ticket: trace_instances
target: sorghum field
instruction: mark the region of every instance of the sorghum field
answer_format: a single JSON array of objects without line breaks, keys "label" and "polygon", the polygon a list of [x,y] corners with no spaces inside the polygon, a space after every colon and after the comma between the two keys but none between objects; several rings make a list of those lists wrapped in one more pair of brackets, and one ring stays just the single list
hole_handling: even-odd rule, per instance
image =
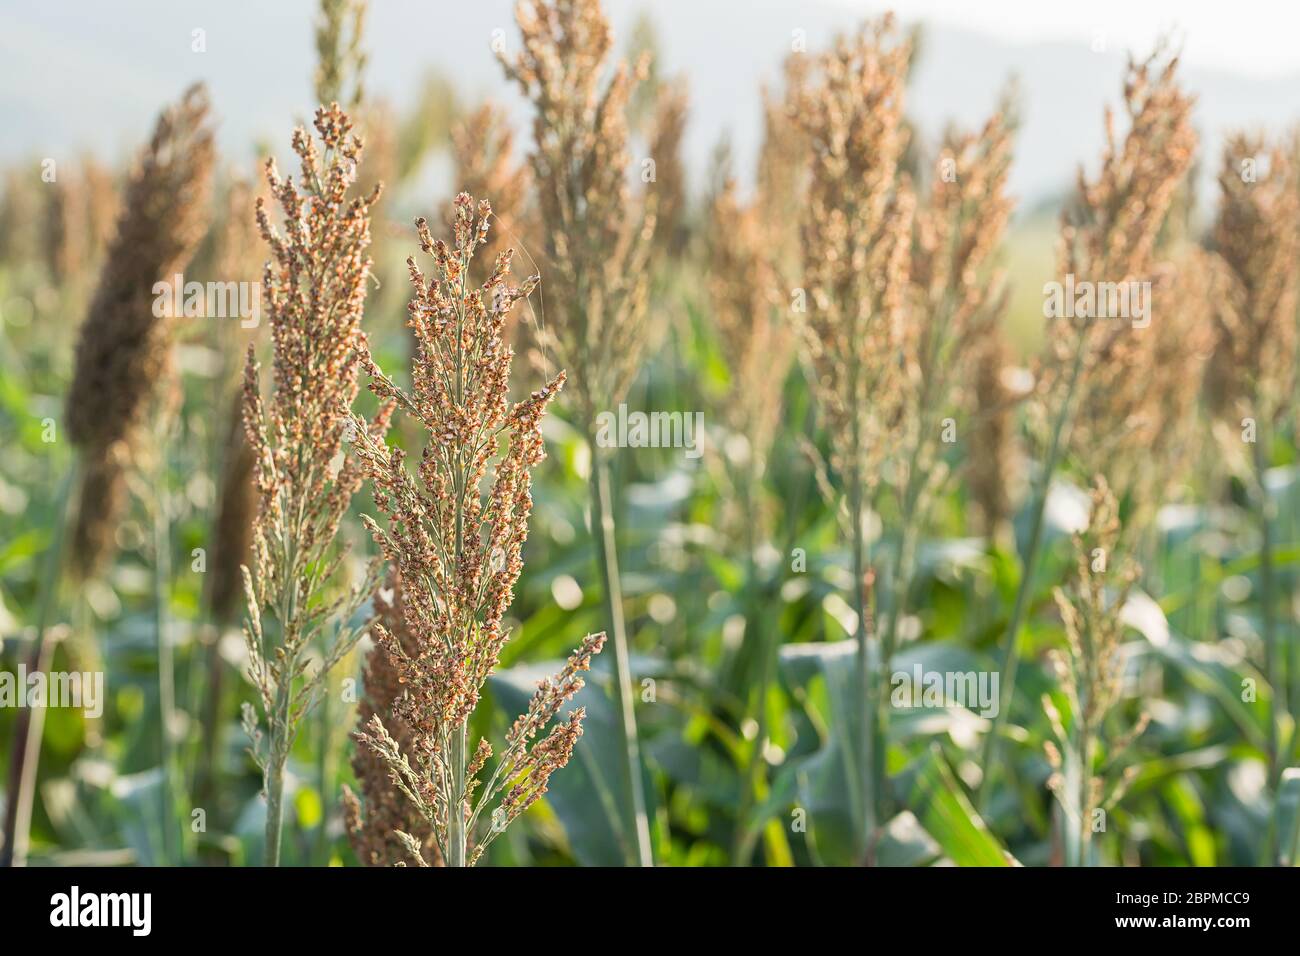
[{"label": "sorghum field", "polygon": [[[1300,134],[1291,126],[1208,129],[1174,36],[1151,36],[1112,77],[1108,109],[1073,118],[1101,145],[1049,204],[1026,209],[1012,187],[1026,119],[1013,77],[990,112],[955,111],[939,136],[914,121],[928,34],[909,17],[843,7],[838,37],[804,35],[796,9],[770,37],[764,85],[730,89],[736,110],[762,115],[755,150],[731,149],[725,130],[691,130],[701,94],[663,63],[652,4],[634,30],[615,31],[600,0],[521,0],[491,36],[429,37],[430,68],[448,42],[474,49],[496,73],[489,92],[443,72],[398,103],[367,81],[388,54],[365,0],[326,0],[283,45],[313,50],[294,127],[265,129],[257,148],[223,140],[223,117],[202,82],[157,88],[150,132],[5,162],[0,193],[0,861],[11,866],[1293,866],[1300,851],[1300,459],[1297,450]],[[686,157],[688,133],[713,146],[707,167]],[[217,43],[201,29],[170,43]]]}]

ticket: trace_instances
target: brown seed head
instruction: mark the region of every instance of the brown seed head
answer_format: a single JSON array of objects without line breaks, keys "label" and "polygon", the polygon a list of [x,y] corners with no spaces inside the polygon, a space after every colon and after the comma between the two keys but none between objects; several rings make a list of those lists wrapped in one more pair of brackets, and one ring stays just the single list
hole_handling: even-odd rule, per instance
[{"label": "brown seed head", "polygon": [[416,221],[421,249],[434,260],[431,275],[423,273],[414,258],[407,260],[414,289],[408,320],[417,342],[409,392],[400,389],[364,354],[373,392],[415,418],[429,437],[413,475],[403,455],[355,419],[357,456],[374,486],[375,503],[388,517],[386,528],[366,518],[373,537],[402,580],[403,643],[392,630],[377,625],[377,639],[396,663],[397,680],[405,690],[390,712],[413,733],[405,767],[401,763],[402,748],[372,721],[359,738],[380,757],[444,846],[452,813],[472,818],[501,791],[508,790],[490,832],[476,848],[475,859],[502,828],[544,792],[546,778],[566,760],[579,729],[572,721],[538,743],[531,743],[561,704],[582,686],[577,672],[585,670],[604,637],[589,639],[516,727],[476,806],[473,778],[491,753],[481,745],[462,780],[448,762],[454,735],[462,733],[509,635],[502,620],[513,599],[532,507],[531,472],[545,457],[540,425],[546,407],[565,384],[563,372],[522,402],[509,402],[509,382],[513,353],[503,338],[506,315],[538,285],[536,275],[517,288],[508,283],[512,252],[502,251],[488,280],[480,285],[470,281],[475,251],[488,241],[492,208],[462,193],[455,199],[451,244],[433,237],[425,220]]},{"label": "brown seed head", "polygon": [[811,181],[803,220],[804,282],[809,299],[801,327],[805,357],[814,393],[833,438],[832,463],[844,473],[848,482],[869,486],[876,481],[889,434],[903,411],[901,379],[913,198],[910,188],[896,175],[906,139],[902,123],[904,86],[909,53],[908,45],[897,40],[893,19],[888,16],[855,34],[839,38],[833,50],[818,57],[798,100],[797,116],[812,149]]},{"label": "brown seed head", "polygon": [[629,187],[628,95],[644,74],[645,64],[609,66],[614,37],[598,0],[519,0],[515,15],[522,34],[522,49],[515,57],[499,56],[506,73],[534,104],[532,169],[544,238],[540,264],[547,275],[545,324],[540,336],[540,348],[574,373],[574,391],[582,421],[589,434],[598,412],[620,402],[638,371],[649,332],[644,316],[655,219],[651,192],[639,203]]}]

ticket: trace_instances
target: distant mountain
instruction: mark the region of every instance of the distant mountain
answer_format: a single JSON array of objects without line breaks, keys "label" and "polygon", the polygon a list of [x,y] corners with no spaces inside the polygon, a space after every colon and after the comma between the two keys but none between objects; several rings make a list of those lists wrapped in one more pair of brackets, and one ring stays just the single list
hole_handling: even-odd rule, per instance
[{"label": "distant mountain", "polygon": [[[141,139],[158,107],[194,79],[208,80],[221,122],[219,134],[226,156],[242,163],[258,141],[282,143],[286,126],[310,113],[314,2],[303,0],[194,6],[158,0],[112,4],[0,4],[0,161],[27,156],[70,156],[83,147],[122,156]],[[1096,162],[1102,139],[1102,106],[1119,101],[1124,51],[1092,52],[1085,44],[1008,44],[989,36],[940,26],[926,29],[920,61],[909,96],[909,109],[927,143],[951,120],[970,127],[982,121],[1010,76],[1019,77],[1024,118],[1011,186],[1026,208],[1067,188],[1080,161]],[[785,0],[606,0],[621,42],[642,10],[649,10],[659,35],[665,72],[689,74],[693,108],[685,150],[697,183],[720,136],[728,135],[741,170],[749,168],[760,132],[759,83],[774,80],[796,29],[804,31],[811,50],[856,21],[844,4]],[[469,99],[490,94],[525,119],[526,110],[515,91],[507,87],[489,49],[496,29],[509,45],[517,41],[510,1],[385,0],[371,5],[366,46],[371,54],[367,88],[401,106],[409,102],[423,73],[432,67],[453,78]],[[1197,120],[1207,152],[1202,175],[1212,175],[1223,130],[1239,126],[1286,127],[1300,118],[1300,76],[1262,79],[1190,68],[1185,79],[1199,97]],[[202,30],[207,52],[193,52],[194,30]],[[906,20],[906,3],[896,7]]]}]

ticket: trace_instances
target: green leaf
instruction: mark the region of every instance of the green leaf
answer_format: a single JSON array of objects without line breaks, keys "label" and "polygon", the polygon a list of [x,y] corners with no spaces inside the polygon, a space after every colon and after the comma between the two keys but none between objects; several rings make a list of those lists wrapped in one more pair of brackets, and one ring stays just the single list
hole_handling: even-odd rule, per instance
[{"label": "green leaf", "polygon": [[926,832],[936,841],[946,857],[959,866],[985,866],[1002,867],[1015,864],[1014,859],[996,840],[965,794],[949,767],[940,747],[933,743],[928,752],[913,764],[908,804],[920,811],[920,820]]},{"label": "green leaf", "polygon": [[[780,652],[781,675],[789,692],[807,717],[791,757],[784,766],[775,785],[779,792],[794,788],[800,805],[809,815],[809,839],[818,858],[827,865],[852,865],[859,862],[853,858],[854,837],[864,827],[860,786],[860,759],[852,729],[859,725],[859,692],[856,673],[855,640],[784,645]],[[963,648],[949,642],[933,641],[910,645],[892,657],[893,670],[909,672],[918,664],[924,672],[977,670],[974,657]],[[953,722],[945,710],[918,711],[914,713],[898,710],[890,724],[891,743],[948,732]]]},{"label": "green leaf", "polygon": [[876,850],[876,861],[879,866],[911,867],[931,864],[941,855],[941,848],[912,812],[906,810],[901,812],[888,823]]}]

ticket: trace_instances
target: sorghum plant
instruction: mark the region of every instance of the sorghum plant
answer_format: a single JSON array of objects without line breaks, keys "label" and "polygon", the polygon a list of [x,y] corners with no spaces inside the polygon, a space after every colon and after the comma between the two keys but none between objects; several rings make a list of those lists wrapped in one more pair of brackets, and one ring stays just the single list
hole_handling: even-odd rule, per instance
[{"label": "sorghum plant", "polygon": [[[227,680],[227,667],[219,650],[225,628],[242,621],[245,604],[242,567],[251,562],[252,529],[258,508],[258,496],[253,480],[253,454],[244,432],[242,368],[251,334],[241,325],[237,333],[220,323],[210,322],[206,331],[207,342],[219,359],[210,390],[212,408],[228,408],[226,419],[210,425],[209,459],[218,478],[216,510],[210,530],[210,566],[204,584],[204,597],[209,620],[202,632],[205,665],[200,714],[201,735],[194,791],[196,804],[211,807],[222,754],[221,738],[226,724],[220,711]],[[210,269],[216,282],[255,282],[264,269],[252,181],[233,176],[226,187],[223,221],[213,229]]]},{"label": "sorghum plant", "polygon": [[72,171],[66,171],[46,196],[44,240],[47,269],[54,281],[61,286],[73,282],[86,255],[86,235],[83,213],[85,204],[84,185]]},{"label": "sorghum plant", "polygon": [[594,422],[598,412],[625,396],[639,368],[646,341],[645,302],[655,218],[648,202],[638,202],[627,181],[631,165],[626,114],[628,95],[645,68],[620,62],[608,83],[604,82],[613,42],[611,28],[597,0],[521,0],[516,9],[524,47],[513,59],[498,55],[505,70],[535,106],[531,163],[537,200],[546,238],[542,257],[552,304],[543,343],[576,378],[572,387],[583,423]]},{"label": "sorghum plant", "polygon": [[67,429],[84,462],[79,508],[73,531],[72,568],[81,578],[95,574],[113,554],[115,532],[127,502],[126,465],[133,458],[161,391],[171,379],[174,322],[155,314],[155,283],[168,280],[190,260],[206,230],[214,153],[206,92],[199,85],[188,90],[178,104],[160,115],[150,143],[141,155],[126,191],[121,218],[78,341],[73,381],[67,399]]},{"label": "sorghum plant", "polygon": [[1068,591],[1058,588],[1053,592],[1064,626],[1068,646],[1064,653],[1054,652],[1051,659],[1068,707],[1068,720],[1048,694],[1042,701],[1056,739],[1045,746],[1053,772],[1048,784],[1062,805],[1065,863],[1072,866],[1091,865],[1091,836],[1097,829],[1097,814],[1104,813],[1119,800],[1133,775],[1121,765],[1129,747],[1145,728],[1149,716],[1144,712],[1125,728],[1113,733],[1124,721],[1121,709],[1125,663],[1122,644],[1125,627],[1121,613],[1138,569],[1117,555],[1121,527],[1118,502],[1103,478],[1098,476],[1092,487],[1087,528],[1073,536],[1076,570]]},{"label": "sorghum plant", "polygon": [[[422,862],[433,867],[443,863],[432,825],[426,821],[415,804],[393,786],[392,776],[386,759],[371,746],[357,747],[351,762],[361,793],[359,797],[345,786],[343,797],[344,816],[349,839],[359,860],[367,866],[403,866],[411,857],[411,848],[418,844]],[[386,586],[376,593],[375,608],[387,641],[374,644],[367,656],[364,677],[364,695],[358,709],[357,723],[364,734],[378,718],[391,742],[410,764],[417,759],[413,727],[393,710],[405,693],[404,673],[400,662],[386,647],[394,643],[401,647],[403,659],[417,659],[421,652],[415,636],[406,625],[400,578],[392,572]]]},{"label": "sorghum plant", "polygon": [[[779,636],[768,617],[771,606],[763,598],[777,585],[761,571],[760,550],[771,547],[774,509],[762,486],[781,420],[784,387],[796,344],[796,332],[788,314],[792,267],[791,247],[797,242],[797,197],[805,154],[788,106],[797,84],[792,76],[783,99],[764,93],[765,135],[759,158],[756,196],[748,205],[740,202],[737,185],[726,163],[718,170],[721,179],[708,211],[706,242],[709,298],[729,381],[717,411],[731,434],[722,445],[726,465],[718,471],[735,504],[723,517],[731,539],[743,545],[749,590],[744,639],[722,682],[728,691],[735,688],[747,698],[745,716],[755,728],[736,815],[738,826],[733,845],[733,863],[748,864],[758,834],[749,821],[749,810],[766,792],[765,763],[769,690],[774,677]],[[779,826],[768,823],[769,845],[784,838]]]},{"label": "sorghum plant", "polygon": [[541,258],[547,277],[549,310],[539,339],[543,352],[553,352],[558,364],[574,372],[573,396],[579,423],[587,437],[591,463],[591,528],[603,581],[607,618],[614,647],[615,707],[622,738],[620,827],[631,864],[651,865],[652,859],[618,563],[610,472],[610,451],[596,443],[596,415],[622,401],[638,372],[650,331],[645,315],[655,223],[653,190],[640,203],[630,190],[627,111],[629,94],[645,72],[644,60],[633,70],[620,61],[609,81],[605,80],[614,38],[598,0],[521,0],[515,11],[524,45],[514,58],[499,54],[503,68],[535,106],[531,163],[544,242]]},{"label": "sorghum plant", "polygon": [[1012,511],[1013,491],[1020,458],[1016,442],[1015,407],[1020,396],[1007,379],[1011,367],[1010,352],[1005,333],[994,325],[976,344],[972,358],[970,452],[965,461],[965,476],[971,499],[975,503],[980,532],[990,541],[1001,544],[1011,541],[1010,519]]},{"label": "sorghum plant", "polygon": [[79,295],[111,238],[117,214],[117,195],[110,173],[91,156],[82,157],[75,170],[63,169],[56,183],[48,190],[43,235],[46,263],[51,277],[61,289],[71,289],[79,309],[82,305]]},{"label": "sorghum plant", "polygon": [[659,91],[651,124],[647,158],[654,163],[653,187],[655,194],[655,240],[668,255],[679,255],[684,249],[689,235],[685,224],[686,202],[686,171],[680,153],[688,116],[688,95],[685,80],[680,78],[663,85]]},{"label": "sorghum plant", "polygon": [[[281,177],[272,159],[267,164],[268,183],[283,212],[283,234],[272,222],[263,199],[256,202],[259,227],[274,256],[265,267],[263,297],[274,341],[273,390],[265,406],[259,387],[259,367],[251,346],[245,368],[244,414],[247,439],[252,450],[259,508],[254,528],[252,569],[243,568],[249,612],[244,630],[249,656],[249,674],[267,724],[265,747],[252,705],[245,704],[244,718],[263,777],[268,807],[265,854],[267,865],[279,865],[284,769],[301,720],[318,701],[326,674],[355,644],[370,624],[353,620],[378,581],[378,562],[374,562],[350,592],[334,598],[329,593],[347,551],[333,548],[337,528],[364,476],[354,456],[346,456],[341,468],[334,463],[344,453],[350,422],[346,410],[358,393],[358,351],[366,347],[361,321],[371,262],[366,256],[370,229],[369,209],[379,196],[350,197],[362,148],[345,113],[336,104],[318,109],[314,123],[325,153],[301,127],[291,141],[301,163],[301,181]],[[392,408],[384,407],[370,427],[382,436]],[[322,659],[312,667],[312,648],[320,648]]]},{"label": "sorghum plant", "polygon": [[[1300,642],[1291,641],[1290,688],[1286,682],[1287,667],[1276,621],[1277,586],[1272,535],[1273,506],[1263,478],[1269,465],[1272,438],[1289,410],[1296,383],[1296,348],[1297,254],[1300,250],[1300,188],[1295,164],[1280,145],[1269,146],[1258,137],[1235,135],[1225,145],[1219,181],[1221,198],[1212,240],[1227,273],[1226,290],[1215,300],[1216,362],[1225,371],[1220,406],[1230,451],[1244,440],[1251,445],[1252,488],[1261,539],[1260,594],[1266,675],[1271,689],[1269,748],[1270,780],[1275,783],[1287,759],[1281,751],[1279,720],[1288,710],[1288,697],[1294,714],[1300,712]],[[1266,157],[1267,168],[1252,167]]]},{"label": "sorghum plant", "polygon": [[745,445],[735,482],[740,503],[736,521],[744,528],[749,552],[765,538],[771,522],[757,495],[779,427],[785,376],[793,360],[797,333],[789,317],[789,294],[798,270],[798,203],[803,190],[802,174],[807,166],[807,148],[793,116],[800,75],[798,69],[787,63],[785,95],[779,97],[764,89],[764,136],[758,159],[755,195],[750,203],[742,203],[727,157],[718,171],[719,181],[709,207],[705,233],[708,270],[707,288],[723,357],[729,372],[729,387],[719,414]]},{"label": "sorghum plant", "polygon": [[227,675],[220,648],[224,629],[242,618],[243,579],[242,568],[251,561],[253,525],[258,509],[258,494],[253,482],[254,458],[244,432],[241,394],[235,395],[221,458],[216,516],[211,529],[211,565],[205,581],[204,597],[210,620],[205,636],[203,696],[198,763],[195,774],[195,798],[198,805],[208,806],[216,783],[221,746],[221,736],[226,723],[219,711]]},{"label": "sorghum plant", "polygon": [[783,310],[787,307],[755,208],[738,203],[734,180],[728,178],[711,205],[709,240],[709,292],[722,349],[732,379],[720,409],[732,435],[723,445],[728,465],[724,473],[734,491],[735,506],[728,515],[733,540],[743,542],[748,588],[753,589],[745,624],[745,638],[728,684],[741,687],[748,697],[745,715],[754,719],[756,731],[743,782],[737,818],[739,826],[732,857],[737,864],[747,863],[754,847],[748,812],[765,784],[762,775],[766,733],[767,699],[775,664],[777,637],[758,596],[765,590],[759,580],[760,548],[770,547],[771,507],[762,487],[769,456],[779,427],[785,378],[793,356],[794,330]]},{"label": "sorghum plant", "polygon": [[[80,480],[70,541],[69,568],[79,580],[98,574],[116,551],[116,532],[129,503],[128,481],[132,468],[141,466],[150,421],[165,420],[164,409],[171,401],[173,321],[154,310],[155,283],[168,280],[190,260],[206,228],[214,151],[205,90],[197,85],[161,115],[131,174],[121,215],[77,344],[73,381],[65,404],[68,434],[79,452],[78,472],[68,474],[59,514],[65,514],[72,482]],[[23,713],[17,724],[5,823],[4,860],[21,863],[25,856],[45,710]],[[43,585],[31,670],[48,671],[53,650],[46,629],[62,575],[63,520],[61,516]],[[169,667],[160,659],[160,704],[165,713]],[[155,525],[164,531],[165,516],[155,513]],[[168,645],[159,639],[160,658]],[[164,735],[164,760],[169,743]],[[155,565],[165,556],[155,553]]]},{"label": "sorghum plant", "polygon": [[339,102],[352,111],[361,103],[364,91],[362,81],[367,57],[361,45],[367,8],[366,0],[321,0],[316,30],[317,66],[315,77],[316,102],[325,103]]},{"label": "sorghum plant", "polygon": [[[254,461],[243,425],[242,366],[250,339],[241,327],[239,335],[221,334],[229,330],[214,331],[210,340],[221,362],[213,385],[213,402],[229,405],[229,420],[215,430],[218,441],[213,449],[214,470],[219,473],[217,511],[212,532],[212,567],[204,591],[211,617],[218,626],[240,618],[243,599],[242,566],[249,563],[253,521],[257,511],[257,495],[252,478]],[[263,268],[255,209],[255,193],[251,183],[240,178],[229,183],[225,203],[225,217],[215,237],[212,269],[217,282],[250,282],[257,279]]]},{"label": "sorghum plant", "polygon": [[[407,471],[404,454],[356,419],[357,453],[374,485],[376,505],[388,515],[388,528],[364,520],[401,579],[402,630],[395,633],[376,624],[377,639],[406,692],[392,704],[392,713],[411,733],[404,749],[377,712],[357,738],[386,763],[394,782],[431,829],[441,858],[450,866],[473,865],[505,827],[545,793],[550,774],[565,765],[580,734],[584,710],[572,712],[537,740],[565,702],[584,685],[580,675],[604,644],[604,633],[588,636],[556,678],[542,682],[527,711],[512,726],[495,767],[480,780],[494,751],[485,738],[469,751],[468,721],[510,635],[501,623],[522,568],[522,552],[532,506],[531,471],[545,458],[540,423],[546,408],[565,383],[563,371],[528,398],[511,406],[508,396],[513,351],[502,338],[507,312],[537,286],[537,275],[516,288],[507,284],[512,251],[500,253],[486,282],[476,286],[471,278],[474,250],[487,240],[491,207],[463,193],[456,198],[452,246],[433,239],[424,219],[417,222],[422,252],[433,257],[435,273],[428,281],[412,259],[407,260],[416,294],[408,309],[417,342],[410,393],[399,388],[365,355],[373,392],[413,416],[429,435],[415,477]],[[425,863],[425,839],[401,829],[396,834],[416,862]],[[479,838],[475,826],[482,818],[491,824]]]},{"label": "sorghum plant", "polygon": [[[458,191],[474,196],[494,196],[497,224],[485,246],[478,254],[481,259],[494,262],[497,255],[518,240],[510,238],[526,231],[525,213],[530,180],[528,166],[514,156],[514,136],[504,111],[486,102],[453,128],[452,149]],[[507,210],[505,219],[500,210]]]},{"label": "sorghum plant", "polygon": [[1128,548],[1135,532],[1149,527],[1156,511],[1180,481],[1197,424],[1197,408],[1202,372],[1212,344],[1211,305],[1215,288],[1214,270],[1207,256],[1190,249],[1174,261],[1160,262],[1153,270],[1149,324],[1141,328],[1126,326],[1096,342],[1091,362],[1079,385],[1079,401],[1071,419],[1067,453],[1081,475],[1102,475],[1125,511],[1119,543]]},{"label": "sorghum plant", "polygon": [[813,394],[831,438],[831,464],[839,476],[848,505],[856,611],[857,679],[861,702],[855,731],[857,772],[849,782],[860,823],[858,854],[869,854],[878,823],[882,728],[875,727],[879,688],[868,662],[870,608],[865,515],[906,403],[902,372],[905,341],[903,319],[909,284],[909,258],[914,198],[897,174],[906,139],[903,129],[903,93],[910,47],[897,39],[893,17],[887,16],[855,34],[839,38],[833,50],[818,57],[807,83],[800,91],[796,114],[811,149],[811,178],[803,223],[804,281],[810,301],[801,325],[804,359]]},{"label": "sorghum plant", "polygon": [[[1165,218],[1191,164],[1197,138],[1191,123],[1192,100],[1179,86],[1176,75],[1178,60],[1159,51],[1141,63],[1130,62],[1124,87],[1124,103],[1130,127],[1120,141],[1111,110],[1106,111],[1106,146],[1097,180],[1088,181],[1081,169],[1076,199],[1062,215],[1059,279],[1073,275],[1080,281],[1117,284],[1151,281],[1156,272],[1154,250]],[[1050,318],[1047,352],[1039,378],[1042,417],[1046,420],[1046,448],[1034,491],[1029,538],[1001,658],[1001,701],[993,726],[984,739],[980,801],[988,797],[1001,753],[1000,736],[1015,693],[1019,640],[1035,578],[1049,487],[1069,445],[1069,428],[1085,381],[1118,338],[1141,331],[1125,323],[1070,312]]]},{"label": "sorghum plant", "polygon": [[906,323],[905,402],[900,431],[900,453],[895,459],[899,529],[893,539],[891,600],[882,625],[882,667],[887,674],[897,641],[900,618],[907,612],[919,535],[924,532],[932,500],[949,474],[941,453],[946,431],[949,442],[955,439],[956,411],[970,404],[971,393],[966,384],[973,378],[975,357],[984,339],[996,336],[1006,300],[1005,282],[992,263],[1011,213],[1012,203],[1006,194],[1013,128],[1009,105],[988,120],[978,134],[949,132],[941,149],[929,194],[916,213],[911,268],[913,295]]},{"label": "sorghum plant", "polygon": [[764,227],[755,207],[740,204],[735,180],[728,177],[710,206],[708,242],[709,267],[708,286],[721,349],[731,380],[720,410],[730,430],[743,445],[741,449],[728,448],[728,457],[736,461],[733,478],[738,504],[731,523],[738,528],[750,555],[765,538],[770,522],[761,494],[762,480],[780,421],[785,374],[793,357],[794,330],[785,313],[788,306],[769,256]]}]

